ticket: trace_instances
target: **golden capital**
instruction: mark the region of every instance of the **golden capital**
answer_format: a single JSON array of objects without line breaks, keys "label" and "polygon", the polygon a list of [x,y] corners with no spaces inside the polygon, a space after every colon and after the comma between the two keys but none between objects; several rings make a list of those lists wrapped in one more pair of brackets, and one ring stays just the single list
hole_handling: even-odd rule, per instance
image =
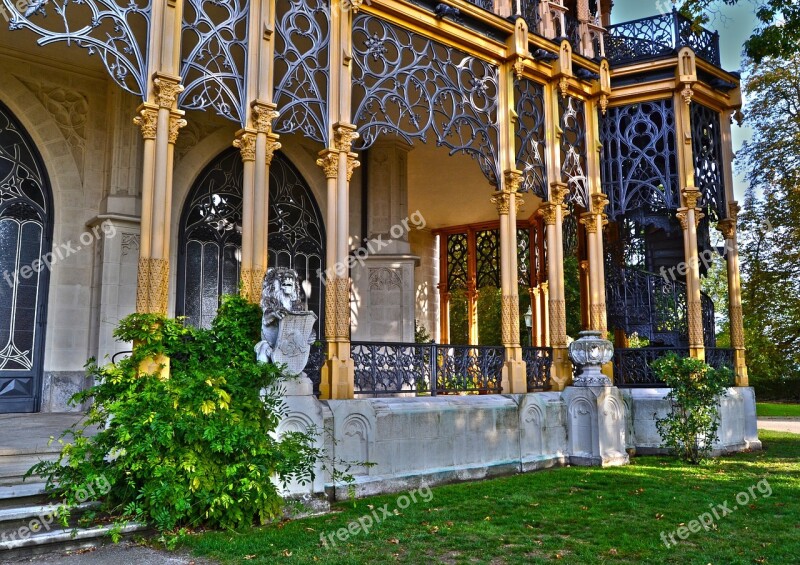
[{"label": "golden capital", "polygon": [[693,187],[688,187],[683,189],[683,193],[687,208],[696,208],[697,204],[701,197],[701,193],[697,188]]},{"label": "golden capital", "polygon": [[688,228],[687,209],[680,209],[676,214],[676,216],[680,222],[682,228],[685,232]]},{"label": "golden capital", "polygon": [[601,193],[595,193],[591,195],[593,211],[597,213],[602,213],[605,207],[609,204],[609,200],[605,194]]},{"label": "golden capital", "polygon": [[735,221],[738,217],[738,215],[741,209],[737,201],[731,201],[728,205],[728,217]]},{"label": "golden capital", "polygon": [[133,123],[140,128],[144,139],[155,139],[157,130],[158,110],[151,107],[145,107],[139,111],[139,115],[133,119]]},{"label": "golden capital", "polygon": [[276,105],[258,101],[251,102],[252,114],[252,125],[257,133],[264,133],[268,134],[272,133],[272,121],[278,117],[279,113],[276,109]]},{"label": "golden capital", "polygon": [[724,239],[731,240],[735,238],[736,230],[736,220],[732,218],[727,218],[718,222],[717,228],[723,235]]},{"label": "golden capital", "polygon": [[564,202],[566,197],[569,193],[569,189],[567,184],[559,181],[555,181],[550,183],[550,201],[557,205],[562,205]]},{"label": "golden capital", "polygon": [[587,233],[597,233],[598,229],[598,222],[597,224],[598,215],[594,213],[590,212],[586,212],[581,214],[579,222],[584,226]]},{"label": "golden capital", "polygon": [[691,83],[685,83],[684,89],[680,93],[684,100],[685,104],[689,105],[692,101],[693,96],[694,92],[691,87]]},{"label": "golden capital", "polygon": [[170,144],[175,144],[177,140],[180,129],[186,126],[188,122],[184,119],[182,115],[177,113],[173,113],[170,117],[169,126],[169,133],[168,140]]},{"label": "golden capital", "polygon": [[233,146],[240,150],[242,162],[255,161],[256,145],[256,134],[249,130],[242,130],[237,134],[237,138],[233,142]]},{"label": "golden capital", "polygon": [[521,186],[523,179],[522,172],[518,170],[512,169],[504,171],[504,184],[505,190],[512,192],[517,192]]},{"label": "golden capital", "polygon": [[275,152],[279,150],[282,146],[278,139],[279,139],[278,134],[268,133],[266,143],[266,154],[265,159],[266,165],[270,165]]},{"label": "golden capital", "polygon": [[180,84],[180,78],[157,74],[153,80],[154,92],[158,106],[164,108],[170,109],[174,108],[179,94],[184,90],[184,86]]},{"label": "golden capital", "polygon": [[317,166],[322,168],[327,179],[336,179],[338,175],[338,168],[339,160],[337,152],[327,150],[320,153],[320,157],[316,161]]},{"label": "golden capital", "polygon": [[557,206],[551,202],[545,202],[540,206],[539,210],[546,225],[555,225],[556,221]]},{"label": "golden capital", "polygon": [[348,182],[351,180],[354,170],[362,164],[357,160],[357,155],[353,153],[349,153],[347,157],[347,166],[346,177]]},{"label": "golden capital", "polygon": [[360,137],[356,130],[356,126],[351,124],[338,124],[334,126],[334,145],[338,151],[349,153],[352,151],[352,145],[354,141]]},{"label": "golden capital", "polygon": [[499,215],[508,215],[510,210],[510,204],[513,197],[514,199],[514,193],[507,191],[497,191],[490,199],[491,203],[495,205]]}]

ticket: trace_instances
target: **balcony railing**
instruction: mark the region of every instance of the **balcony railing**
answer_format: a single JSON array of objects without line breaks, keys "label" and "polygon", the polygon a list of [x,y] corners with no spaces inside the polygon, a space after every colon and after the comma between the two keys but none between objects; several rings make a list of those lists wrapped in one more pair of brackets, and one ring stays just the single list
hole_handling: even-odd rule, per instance
[{"label": "balcony railing", "polygon": [[694,25],[692,21],[673,10],[669,13],[608,26],[605,41],[606,55],[611,65],[670,55],[685,46],[691,47],[696,55],[715,65],[720,66],[719,34]]},{"label": "balcony railing", "polygon": [[551,389],[551,382],[550,378],[552,362],[552,348],[546,347],[523,347],[523,359],[526,365],[527,388],[528,392],[544,391]]},{"label": "balcony railing", "polygon": [[[644,347],[642,348],[615,348],[613,362],[615,386],[626,388],[641,387],[661,387],[665,384],[657,378],[651,368],[652,361],[674,352],[680,357],[689,357],[689,348],[655,347]],[[721,348],[705,348],[706,362],[712,367],[717,368],[726,367],[733,370],[733,350]],[[729,386],[734,386],[735,382],[731,382]]]},{"label": "balcony railing", "polygon": [[429,395],[456,393],[472,393],[485,394],[501,392],[501,374],[506,352],[502,346],[486,346],[402,343],[352,342],[351,353],[355,366],[355,394],[376,396],[404,394]]}]

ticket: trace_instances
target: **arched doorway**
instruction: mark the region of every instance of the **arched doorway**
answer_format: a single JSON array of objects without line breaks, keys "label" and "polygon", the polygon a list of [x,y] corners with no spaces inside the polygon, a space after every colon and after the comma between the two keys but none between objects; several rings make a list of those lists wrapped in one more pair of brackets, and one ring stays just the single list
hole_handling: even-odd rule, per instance
[{"label": "arched doorway", "polygon": [[0,413],[39,411],[41,399],[44,343],[49,276],[48,260],[52,242],[52,200],[50,184],[41,157],[27,132],[6,107],[0,103],[0,275],[3,279],[0,283]]},{"label": "arched doorway", "polygon": [[[198,176],[183,207],[179,232],[179,260],[176,314],[186,316],[189,323],[198,327],[208,327],[216,314],[220,296],[238,292],[242,205],[243,165],[238,150],[230,149],[217,156]],[[268,244],[269,265],[294,268],[302,278],[311,281],[312,291],[308,306],[320,318],[316,328],[323,328],[324,300],[320,274],[324,269],[325,245],[322,217],[315,199],[308,185],[297,170],[283,154],[279,152],[273,157],[270,168]]]}]

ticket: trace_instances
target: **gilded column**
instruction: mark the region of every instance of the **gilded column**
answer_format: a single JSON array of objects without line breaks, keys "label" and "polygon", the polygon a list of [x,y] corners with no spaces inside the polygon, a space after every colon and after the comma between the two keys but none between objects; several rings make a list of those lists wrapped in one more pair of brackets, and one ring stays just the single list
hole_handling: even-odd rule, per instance
[{"label": "gilded column", "polygon": [[501,327],[502,341],[506,351],[506,360],[503,368],[502,385],[503,392],[514,394],[522,394],[527,393],[526,367],[522,357],[519,328],[520,324],[519,309],[517,253],[518,254],[516,223],[518,209],[522,202],[521,195],[517,192],[522,180],[521,172],[516,170],[508,170],[504,172],[503,190],[492,197],[492,202],[496,205],[499,217],[500,234],[501,284],[502,299],[501,308]]},{"label": "gilded column", "polygon": [[731,346],[734,351],[734,369],[736,377],[736,386],[749,386],[749,382],[745,356],[745,346],[741,297],[741,287],[736,224],[739,208],[736,201],[729,203],[728,217],[717,224],[725,239],[725,244],[727,267],[729,306],[730,332]]}]

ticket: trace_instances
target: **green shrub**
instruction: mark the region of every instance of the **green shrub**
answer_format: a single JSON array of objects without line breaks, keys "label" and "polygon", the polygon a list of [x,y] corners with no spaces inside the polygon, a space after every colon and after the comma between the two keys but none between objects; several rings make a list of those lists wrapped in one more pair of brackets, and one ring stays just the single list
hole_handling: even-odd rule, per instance
[{"label": "green shrub", "polygon": [[699,359],[679,357],[673,353],[658,359],[652,363],[652,368],[656,376],[671,389],[666,397],[670,402],[671,410],[667,416],[656,421],[658,431],[666,446],[675,454],[688,463],[699,464],[708,456],[716,439],[719,423],[718,402],[732,378],[732,372],[728,368],[714,369]]},{"label": "green shrub", "polygon": [[[46,476],[49,492],[75,505],[86,485],[106,480],[111,487],[103,502],[105,511],[116,517],[141,519],[164,531],[199,525],[227,528],[266,522],[279,515],[284,503],[271,479],[308,481],[319,454],[311,434],[287,433],[278,441],[273,434],[280,420],[280,372],[274,365],[256,362],[253,348],[260,335],[261,311],[238,296],[225,297],[210,331],[183,326],[182,322],[153,315],[134,314],[124,319],[114,334],[118,339],[138,343],[130,358],[101,367],[91,361],[86,368],[97,384],[73,397],[74,403],[91,403],[86,420],[66,434],[59,461],[39,463],[28,472]],[[170,376],[139,374],[141,361],[163,354],[170,358]],[[87,434],[87,427],[100,427],[96,435]]]}]

